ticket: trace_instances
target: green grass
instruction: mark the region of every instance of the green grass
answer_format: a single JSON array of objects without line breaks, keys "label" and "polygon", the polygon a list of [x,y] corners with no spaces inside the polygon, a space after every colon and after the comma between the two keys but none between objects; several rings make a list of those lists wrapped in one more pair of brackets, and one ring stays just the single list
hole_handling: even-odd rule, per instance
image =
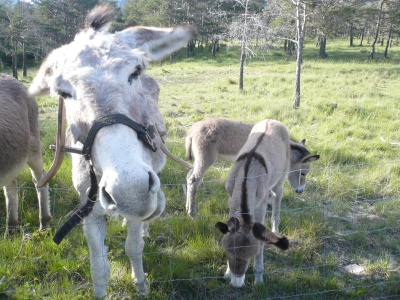
[{"label": "green grass", "polygon": [[[185,183],[187,170],[169,159],[161,177],[168,205],[161,219],[150,224],[150,237],[145,244],[144,267],[151,284],[149,299],[263,299],[278,297],[293,299],[369,299],[400,296],[399,248],[400,192],[399,127],[400,47],[390,48],[390,60],[380,59],[383,49],[379,46],[375,61],[368,60],[369,47],[348,47],[346,41],[327,41],[328,60],[317,59],[318,49],[311,40],[306,43],[302,71],[302,95],[300,109],[292,109],[295,60],[276,51],[248,59],[245,68],[244,92],[238,92],[238,50],[234,47],[222,47],[217,59],[211,59],[209,53],[196,53],[195,58],[152,65],[148,73],[156,78],[161,88],[160,107],[167,123],[169,150],[179,157],[184,157],[184,135],[193,123],[209,116],[224,117],[254,123],[267,118],[277,119],[286,124],[293,138],[299,140],[305,137],[310,151],[321,155],[309,176],[305,193],[298,195],[285,186],[280,231],[290,239],[291,247],[286,253],[266,246],[264,286],[255,286],[251,266],[246,275],[246,288],[234,289],[222,277],[227,264],[221,245],[221,235],[214,227],[215,222],[226,220],[227,198],[223,183],[232,164],[219,162],[208,171],[197,195],[199,216],[192,221],[185,213],[185,198],[181,185]],[[20,214],[23,221],[23,231],[11,239],[0,239],[0,299],[90,299],[92,295],[88,250],[80,226],[72,231],[59,247],[51,239],[55,230],[66,221],[64,216],[79,204],[72,186],[70,165],[67,158],[58,174],[50,182],[54,230],[41,233],[37,231],[38,224],[36,195],[27,169],[19,176],[20,196]],[[111,266],[111,277],[108,289],[109,299],[138,299],[130,278],[130,263],[124,252],[125,229],[119,220],[110,218],[107,241]],[[40,96],[41,129],[46,169],[51,165],[52,153],[47,148],[53,141],[56,129],[57,100]],[[5,224],[4,196],[0,195],[0,224]],[[363,267],[361,275],[346,271],[346,267],[353,264]],[[33,71],[25,81],[28,85],[33,75]]]}]

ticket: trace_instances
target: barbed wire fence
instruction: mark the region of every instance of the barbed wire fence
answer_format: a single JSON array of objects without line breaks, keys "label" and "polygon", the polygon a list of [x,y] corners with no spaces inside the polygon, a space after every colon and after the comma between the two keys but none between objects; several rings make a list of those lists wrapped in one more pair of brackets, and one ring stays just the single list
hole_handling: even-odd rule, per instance
[{"label": "barbed wire fence", "polygon": [[[347,166],[328,166],[312,170],[308,178],[308,185],[304,194],[294,196],[293,192],[285,192],[281,213],[281,231],[288,235],[292,250],[285,256],[281,256],[279,251],[265,247],[265,287],[275,291],[262,299],[304,299],[310,297],[321,297],[327,299],[346,299],[346,295],[351,295],[354,300],[359,290],[375,290],[371,295],[360,294],[359,299],[395,299],[400,297],[400,239],[400,161],[392,161],[374,165],[366,163]],[[213,222],[227,216],[219,213],[215,214],[199,215],[193,222],[184,211],[184,196],[180,186],[186,182],[174,184],[163,183],[163,189],[170,188],[180,190],[181,212],[168,210],[168,198],[166,211],[160,219],[165,230],[162,237],[150,237],[161,240],[157,245],[165,243],[160,249],[144,250],[144,257],[159,257],[168,260],[168,271],[159,273],[153,272],[150,279],[152,289],[164,284],[177,285],[183,282],[205,283],[206,287],[197,291],[196,299],[215,299],[206,291],[208,282],[229,285],[223,282],[223,273],[227,263],[221,265],[221,251],[216,245],[209,242],[201,243],[201,239],[210,239],[210,231],[215,231]],[[195,254],[186,253],[186,255],[200,257],[205,267],[197,266],[197,273],[178,272],[176,264],[182,256],[182,241],[186,238],[199,241],[186,252],[194,251]],[[64,197],[74,193],[73,188],[53,188],[50,191],[55,230],[61,226],[67,212],[58,211],[57,207]],[[223,185],[223,180],[203,180],[199,188],[198,197],[199,206],[203,205],[217,185]],[[17,248],[14,261],[0,261],[0,265],[21,264],[30,263],[41,264],[53,259],[48,257],[41,259],[35,257],[19,256]],[[195,234],[189,230],[183,233],[183,237],[174,237],[174,225],[180,221],[187,224],[192,223],[191,227],[201,224],[202,228],[198,229]],[[281,278],[286,281],[294,281],[291,289],[281,292],[274,278]],[[243,297],[243,292],[231,287],[230,299],[238,299]],[[246,275],[248,283],[252,284],[254,276],[251,266]],[[39,229],[29,224],[22,229],[29,234]],[[124,253],[118,251],[110,255],[110,260],[120,257],[126,257]],[[19,194],[24,193],[33,187],[18,186]],[[124,240],[124,236],[112,235],[108,239]],[[57,260],[74,261],[81,258],[73,257],[67,257]],[[92,288],[86,281],[84,285],[76,288]],[[214,238],[218,240],[223,237],[216,231]],[[5,226],[1,223],[1,232],[5,232]],[[201,251],[213,255],[200,255]],[[82,263],[89,263],[86,256]],[[110,222],[121,223],[112,218]],[[266,219],[269,223],[270,210]],[[272,262],[279,261],[279,266]],[[307,281],[309,286],[303,286]],[[223,201],[227,204],[227,197]],[[79,228],[74,230],[82,232]]]}]

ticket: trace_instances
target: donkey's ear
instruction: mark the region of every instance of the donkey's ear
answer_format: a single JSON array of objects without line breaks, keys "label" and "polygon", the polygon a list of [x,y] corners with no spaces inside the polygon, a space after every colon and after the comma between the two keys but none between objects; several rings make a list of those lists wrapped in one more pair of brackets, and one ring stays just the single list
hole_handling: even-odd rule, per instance
[{"label": "donkey's ear", "polygon": [[289,246],[289,242],[286,237],[283,237],[274,233],[270,231],[264,226],[260,223],[256,222],[253,226],[253,234],[255,238],[263,242],[270,244],[272,244],[283,250],[287,250]]},{"label": "donkey's ear", "polygon": [[308,156],[301,160],[303,161],[300,162],[305,163],[310,163],[315,161],[319,159],[320,157],[320,155],[316,154],[317,155]]},{"label": "donkey's ear", "polygon": [[304,146],[305,146],[306,140],[307,139],[302,139],[299,143],[303,145]]},{"label": "donkey's ear", "polygon": [[227,234],[229,231],[228,225],[225,223],[221,222],[217,222],[215,225],[216,228],[220,230],[223,234]]},{"label": "donkey's ear", "polygon": [[217,222],[215,225],[223,234],[227,234],[229,232],[233,233],[237,231],[239,229],[240,225],[240,223],[238,219],[234,217],[232,217],[225,223],[221,222]]},{"label": "donkey's ear", "polygon": [[138,49],[144,52],[148,59],[153,60],[159,60],[168,56],[179,49],[186,44],[197,35],[197,31],[195,27],[191,26],[171,28],[158,28],[137,26],[139,27],[131,27],[115,34],[117,38],[121,39],[126,44],[133,49]]},{"label": "donkey's ear", "polygon": [[29,88],[29,93],[33,96],[38,96],[48,94],[50,89],[50,78],[53,74],[53,56],[57,55],[57,52],[58,51],[54,50],[49,54],[47,56],[42,63],[38,71]]},{"label": "donkey's ear", "polygon": [[231,217],[227,222],[228,223],[226,223],[230,232],[233,233],[239,230],[240,224],[239,220],[235,217]]}]

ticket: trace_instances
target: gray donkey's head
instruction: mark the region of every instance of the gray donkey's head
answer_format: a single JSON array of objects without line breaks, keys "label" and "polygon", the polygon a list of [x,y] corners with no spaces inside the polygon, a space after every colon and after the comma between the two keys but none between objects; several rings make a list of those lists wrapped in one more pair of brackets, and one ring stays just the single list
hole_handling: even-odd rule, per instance
[{"label": "gray donkey's head", "polygon": [[311,170],[311,163],[319,159],[321,155],[310,155],[310,152],[306,149],[305,144],[306,140],[304,139],[298,143],[293,141],[290,142],[291,155],[290,164],[290,171],[288,175],[288,180],[291,186],[297,193],[301,193],[305,190],[306,182],[306,177]]},{"label": "gray donkey's head", "polygon": [[[37,95],[49,92],[64,98],[68,123],[72,141],[76,145],[85,144],[89,131],[97,121],[112,115],[122,115],[147,129],[162,122],[152,113],[157,105],[157,99],[151,99],[147,96],[155,93],[151,90],[159,89],[156,84],[150,85],[144,74],[149,60],[159,60],[179,49],[195,35],[194,27],[181,27],[164,29],[144,27],[133,27],[111,34],[108,29],[115,15],[111,6],[97,6],[87,17],[86,28],[76,35],[72,42],[51,52],[41,66],[29,90],[31,94]],[[165,157],[159,150],[155,153],[141,140],[137,130],[120,123],[104,127],[96,134],[90,154],[93,167],[99,179],[99,199],[103,208],[118,213],[129,220],[140,221],[151,217],[155,211],[160,211],[164,197],[160,193],[160,181],[157,175],[161,170],[165,162]],[[74,182],[81,181],[82,174],[74,172]]]}]

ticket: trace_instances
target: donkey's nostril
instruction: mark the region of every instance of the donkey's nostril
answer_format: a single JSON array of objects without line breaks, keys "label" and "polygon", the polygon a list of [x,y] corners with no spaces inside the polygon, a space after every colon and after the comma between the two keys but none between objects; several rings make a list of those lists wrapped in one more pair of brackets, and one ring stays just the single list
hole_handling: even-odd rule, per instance
[{"label": "donkey's nostril", "polygon": [[155,176],[150,172],[148,172],[149,178],[149,182],[148,191],[152,191],[153,187],[155,183],[153,176]]},{"label": "donkey's nostril", "polygon": [[102,187],[101,192],[102,196],[102,200],[103,199],[107,209],[113,211],[117,209],[116,203],[111,196],[106,190],[105,187]]},{"label": "donkey's nostril", "polygon": [[149,171],[151,172],[148,172],[149,179],[148,180],[148,192],[154,193],[158,192],[158,191],[160,187],[160,183],[158,175],[156,173]]}]

